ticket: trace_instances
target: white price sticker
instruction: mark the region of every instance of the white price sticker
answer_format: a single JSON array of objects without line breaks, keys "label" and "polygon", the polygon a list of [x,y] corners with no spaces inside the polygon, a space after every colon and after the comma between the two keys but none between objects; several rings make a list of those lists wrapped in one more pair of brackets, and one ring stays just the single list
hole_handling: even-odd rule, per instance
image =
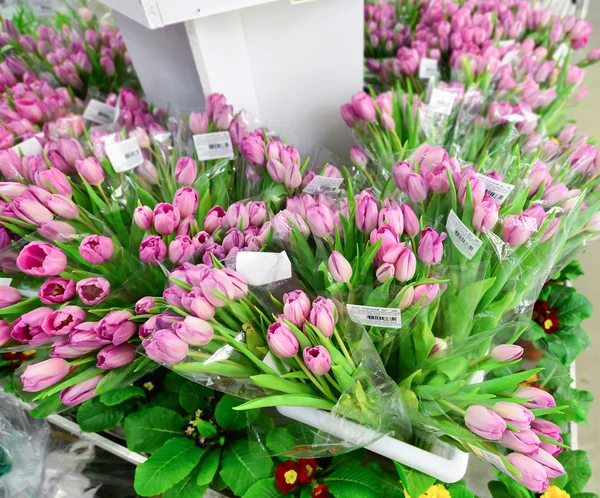
[{"label": "white price sticker", "polygon": [[206,134],[194,135],[193,140],[196,152],[199,160],[209,160],[225,158],[232,159],[234,155],[233,148],[230,135],[228,131],[227,131]]},{"label": "white price sticker", "polygon": [[54,11],[51,0],[30,0],[30,4],[34,12],[39,16],[48,16],[52,15]]},{"label": "white price sticker", "polygon": [[429,105],[429,109],[435,112],[446,115],[450,115],[454,104],[455,97],[454,93],[436,88],[434,88],[431,97]]},{"label": "white price sticker", "polygon": [[116,173],[121,173],[133,169],[139,166],[143,163],[144,159],[137,139],[133,137],[126,140],[108,145],[106,145],[106,153]]},{"label": "white price sticker", "polygon": [[493,466],[501,472],[509,476],[512,476],[506,467],[502,458],[498,455],[479,449],[479,453],[477,453],[480,457]]},{"label": "white price sticker", "polygon": [[557,48],[554,53],[553,55],[553,59],[556,60],[559,65],[562,65],[565,59],[569,52],[569,48],[567,44],[565,43],[561,43]]},{"label": "white price sticker", "polygon": [[34,137],[33,137],[19,144],[12,147],[12,150],[16,153],[21,156],[39,156],[43,154],[43,149],[41,143]]},{"label": "white price sticker", "polygon": [[288,279],[292,277],[292,270],[291,263],[285,251],[280,253],[266,252],[238,252],[236,256],[236,270],[244,279],[249,285],[264,285],[282,280]]},{"label": "white price sticker", "polygon": [[449,236],[455,246],[467,259],[471,260],[483,243],[479,238],[475,236],[459,218],[453,210],[451,210],[448,216],[446,227]]},{"label": "white price sticker", "polygon": [[84,119],[100,124],[111,124],[115,122],[118,116],[116,107],[113,107],[100,101],[95,99],[91,99],[88,104],[83,114]]},{"label": "white price sticker", "polygon": [[388,308],[364,306],[349,304],[347,304],[346,307],[352,320],[358,323],[365,325],[386,328],[390,328],[397,329],[402,327],[401,318],[401,310],[396,308]]},{"label": "white price sticker", "polygon": [[499,205],[502,205],[510,195],[515,187],[514,185],[505,183],[494,179],[488,176],[481,174],[477,174],[478,179],[484,182],[486,189],[486,193],[492,197]]},{"label": "white price sticker", "polygon": [[12,279],[10,278],[0,278],[0,286],[10,286]]},{"label": "white price sticker", "polygon": [[317,175],[311,181],[304,189],[303,192],[304,193],[313,195],[319,193],[334,193],[339,191],[340,187],[343,182],[344,178],[333,178]]},{"label": "white price sticker", "polygon": [[510,47],[514,45],[515,44],[515,40],[514,39],[511,39],[507,40],[503,40],[499,41],[498,46],[501,47]]},{"label": "white price sticker", "polygon": [[419,70],[419,78],[424,79],[435,78],[437,74],[437,67],[438,65],[437,60],[428,58],[422,58],[420,63]]}]

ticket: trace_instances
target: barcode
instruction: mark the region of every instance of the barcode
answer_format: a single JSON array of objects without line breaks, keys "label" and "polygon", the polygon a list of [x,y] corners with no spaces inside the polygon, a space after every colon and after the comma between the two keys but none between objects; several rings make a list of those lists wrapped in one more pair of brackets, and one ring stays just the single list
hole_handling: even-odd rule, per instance
[{"label": "barcode", "polygon": [[109,115],[103,112],[99,111],[97,113],[98,116],[103,117],[108,119],[112,119],[112,116]]},{"label": "barcode", "polygon": [[371,315],[367,315],[367,319],[377,321],[393,322],[397,322],[398,321],[397,317],[391,316],[390,317]]},{"label": "barcode", "polygon": [[125,153],[124,156],[125,159],[130,159],[138,155],[139,155],[139,149],[137,149],[130,152]]},{"label": "barcode", "polygon": [[489,190],[487,190],[486,193],[493,198],[498,200],[502,200],[504,198],[504,194],[503,194]]},{"label": "barcode", "polygon": [[468,242],[465,237],[463,237],[459,231],[460,230],[454,230],[454,233],[457,238],[464,244],[466,245],[469,250],[470,251],[474,250],[474,247],[470,244]]},{"label": "barcode", "polygon": [[213,144],[208,144],[209,149],[213,150],[214,149],[226,148],[227,146],[227,144],[215,143],[211,143]]}]

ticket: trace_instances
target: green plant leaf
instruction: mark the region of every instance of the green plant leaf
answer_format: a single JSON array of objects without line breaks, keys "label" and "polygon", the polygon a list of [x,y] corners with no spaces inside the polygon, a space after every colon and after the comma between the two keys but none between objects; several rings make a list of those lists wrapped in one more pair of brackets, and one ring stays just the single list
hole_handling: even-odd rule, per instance
[{"label": "green plant leaf", "polygon": [[182,431],[185,421],[181,416],[174,412],[165,408],[159,407],[152,407],[141,411],[132,413],[125,419],[124,428],[126,436],[127,445],[130,450],[139,452],[154,453],[164,444],[172,438],[184,438]]},{"label": "green plant leaf", "polygon": [[117,407],[112,407],[102,404],[98,398],[94,398],[87,401],[81,405],[77,413],[77,422],[83,431],[88,432],[98,432],[115,428],[122,423],[124,415],[123,410]]},{"label": "green plant leaf", "polygon": [[447,488],[447,489],[450,494],[451,498],[476,498],[473,492],[472,492],[465,486],[461,484],[455,484]]},{"label": "green plant leaf", "polygon": [[100,402],[108,406],[113,406],[118,405],[126,401],[136,397],[145,398],[145,392],[142,388],[135,386],[129,386],[122,389],[118,389],[111,391],[105,393],[100,396]]},{"label": "green plant leaf", "polygon": [[564,451],[557,457],[558,461],[562,464],[566,474],[554,480],[555,484],[568,493],[572,495],[583,492],[585,486],[589,480],[592,474],[589,458],[586,452],[579,450],[575,451]]},{"label": "green plant leaf", "polygon": [[504,484],[506,488],[509,492],[511,497],[516,498],[535,498],[535,495],[526,488],[520,484],[510,477],[502,473],[495,471],[497,478]]},{"label": "green plant leaf", "polygon": [[266,446],[274,455],[283,455],[296,445],[296,442],[285,426],[271,430],[268,434],[266,440]]},{"label": "green plant leaf", "polygon": [[405,467],[398,463],[394,462],[395,465],[401,480],[409,495],[419,497],[423,494],[435,483],[436,479],[421,472],[410,468]]},{"label": "green plant leaf", "polygon": [[379,498],[383,497],[383,490],[376,475],[371,470],[361,467],[340,467],[322,480],[327,484],[329,490],[335,497],[344,498]]},{"label": "green plant leaf", "polygon": [[209,485],[217,473],[221,459],[221,448],[217,447],[204,454],[198,467],[196,482],[198,486]]},{"label": "green plant leaf", "polygon": [[198,464],[195,470],[190,473],[180,481],[163,493],[162,498],[203,498],[204,495],[208,487],[208,484],[200,486],[196,483],[197,477],[201,464]]},{"label": "green plant leaf", "polygon": [[95,390],[96,394],[101,395],[105,393],[128,385],[158,368],[158,364],[144,357],[140,356],[129,364],[112,370],[105,375]]},{"label": "green plant leaf", "polygon": [[29,413],[33,418],[38,419],[45,418],[57,411],[60,407],[64,406],[60,400],[60,393],[57,393],[40,401],[36,407],[29,411]]},{"label": "green plant leaf", "polygon": [[136,492],[141,496],[150,497],[163,493],[190,474],[202,457],[204,450],[195,446],[195,442],[185,439],[176,438],[168,441],[145,462],[136,467],[134,486]]},{"label": "green plant leaf", "polygon": [[493,498],[512,498],[504,484],[498,481],[492,481],[488,483],[488,488]]},{"label": "green plant leaf", "polygon": [[198,409],[209,407],[207,398],[213,396],[213,391],[201,385],[194,382],[189,381],[184,383],[179,392],[179,403],[184,410],[189,413],[193,413]]},{"label": "green plant leaf", "polygon": [[245,427],[256,419],[260,413],[259,410],[236,411],[232,408],[242,405],[245,401],[230,395],[224,395],[217,404],[215,411],[215,419],[219,426],[226,430],[239,430]]},{"label": "green plant leaf", "polygon": [[243,498],[279,498],[285,496],[276,487],[276,478],[266,478],[268,479],[263,479],[253,484],[243,496]]},{"label": "green plant leaf", "polygon": [[220,475],[223,480],[236,496],[242,496],[258,481],[272,476],[274,471],[274,466],[272,460],[265,451],[258,443],[242,440],[238,440],[233,442],[229,447],[225,449],[223,454]]}]

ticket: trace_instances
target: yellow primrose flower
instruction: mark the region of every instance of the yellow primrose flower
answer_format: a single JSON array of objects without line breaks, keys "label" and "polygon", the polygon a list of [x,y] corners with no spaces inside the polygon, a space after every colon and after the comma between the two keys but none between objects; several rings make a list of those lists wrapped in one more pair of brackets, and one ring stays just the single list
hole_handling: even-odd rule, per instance
[{"label": "yellow primrose flower", "polygon": [[570,496],[567,492],[562,490],[556,486],[550,486],[546,491],[541,497],[542,498],[570,498]]},{"label": "yellow primrose flower", "polygon": [[[446,490],[444,486],[440,484],[438,484],[429,488],[427,492],[423,494],[420,498],[451,498],[450,493]],[[550,498],[555,498],[554,496]]]}]

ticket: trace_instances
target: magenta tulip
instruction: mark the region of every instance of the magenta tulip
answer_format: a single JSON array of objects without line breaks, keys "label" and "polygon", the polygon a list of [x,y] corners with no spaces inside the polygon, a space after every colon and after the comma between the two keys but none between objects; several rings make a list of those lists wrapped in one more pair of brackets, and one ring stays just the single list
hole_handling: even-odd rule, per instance
[{"label": "magenta tulip", "polygon": [[525,350],[520,346],[512,344],[505,344],[497,346],[491,351],[491,355],[494,360],[498,362],[510,362],[521,358]]},{"label": "magenta tulip", "polygon": [[41,326],[44,333],[55,336],[58,335],[66,335],[70,333],[75,326],[81,323],[85,320],[86,314],[84,310],[77,306],[65,306],[59,309],[54,310],[46,316]]},{"label": "magenta tulip", "polygon": [[283,317],[298,327],[302,327],[309,316],[311,308],[311,303],[309,298],[302,290],[297,290],[283,294]]},{"label": "magenta tulip", "polygon": [[509,424],[520,430],[526,430],[530,429],[531,425],[535,418],[532,412],[528,409],[516,403],[501,401],[494,405],[493,410],[505,420]]},{"label": "magenta tulip", "polygon": [[189,345],[200,346],[210,343],[214,335],[214,331],[213,328],[209,322],[199,318],[191,316],[187,316],[184,321],[173,324],[173,330],[178,337]]},{"label": "magenta tulip", "polygon": [[145,264],[157,265],[164,260],[167,252],[167,248],[161,237],[157,236],[146,236],[141,243],[139,251],[140,260]]},{"label": "magenta tulip", "polygon": [[501,444],[505,447],[529,456],[537,454],[541,442],[538,436],[532,430],[522,430],[518,433],[507,429],[498,441]]},{"label": "magenta tulip", "polygon": [[342,254],[334,250],[328,260],[328,265],[330,273],[334,280],[341,283],[345,283],[349,282],[352,277],[352,268],[350,264]]},{"label": "magenta tulip", "polygon": [[8,286],[0,286],[0,309],[8,307],[13,305],[19,302],[21,298],[20,292],[16,289],[12,287]]},{"label": "magenta tulip", "polygon": [[136,355],[135,346],[132,344],[125,343],[120,345],[109,345],[102,349],[98,354],[98,361],[96,365],[99,369],[107,370],[121,367],[130,363],[134,360]]},{"label": "magenta tulip", "polygon": [[189,350],[188,344],[182,340],[174,333],[170,330],[166,329],[161,329],[155,333],[151,340],[144,340],[142,343],[149,358],[161,364],[173,365],[185,359]]},{"label": "magenta tulip", "polygon": [[38,295],[42,303],[47,304],[61,304],[72,299],[75,296],[76,284],[75,280],[63,278],[50,278],[43,283],[38,291]]},{"label": "magenta tulip", "polygon": [[115,345],[119,345],[128,341],[134,334],[137,328],[136,324],[130,320],[134,315],[128,311],[119,310],[109,312],[106,316],[99,321],[95,327],[96,334],[100,340],[109,341]]},{"label": "magenta tulip", "polygon": [[105,178],[104,170],[100,162],[94,157],[90,157],[76,161],[75,166],[77,171],[81,177],[91,185],[100,185],[104,182]]},{"label": "magenta tulip", "polygon": [[428,190],[424,180],[419,174],[412,172],[407,175],[406,180],[406,186],[404,190],[408,195],[412,202],[418,203],[423,201],[427,198]]},{"label": "magenta tulip", "polygon": [[0,320],[0,346],[2,346],[8,342],[11,338],[11,334],[13,328],[10,323],[5,320]]},{"label": "magenta tulip", "polygon": [[548,474],[544,466],[534,460],[530,457],[517,453],[512,453],[507,456],[508,461],[520,472],[521,476],[513,475],[513,478],[528,489],[537,493],[541,493],[547,489],[549,484],[548,479]]},{"label": "magenta tulip", "polygon": [[141,229],[145,231],[151,230],[154,220],[154,214],[151,208],[147,206],[139,206],[134,209],[133,219],[136,225]]},{"label": "magenta tulip", "polygon": [[185,156],[186,157],[182,157],[177,161],[175,171],[175,180],[179,183],[183,185],[192,185],[196,181],[198,170],[196,162],[193,158]]},{"label": "magenta tulip", "polygon": [[427,265],[437,264],[441,261],[443,254],[443,242],[446,238],[446,234],[442,233],[440,236],[433,228],[429,227],[424,230],[421,233],[418,249],[418,257]]},{"label": "magenta tulip", "polygon": [[203,222],[203,230],[210,234],[214,233],[216,229],[220,228],[223,224],[225,220],[226,213],[224,209],[220,206],[215,206],[209,210]]},{"label": "magenta tulip", "polygon": [[320,203],[315,203],[307,207],[306,212],[306,219],[312,233],[316,237],[327,237],[333,232],[335,225],[331,211],[328,206]]},{"label": "magenta tulip", "polygon": [[526,407],[535,409],[552,408],[556,406],[556,402],[551,394],[538,388],[530,387],[521,387],[513,394],[517,398],[525,398],[530,400],[522,404]]},{"label": "magenta tulip", "polygon": [[162,235],[170,235],[175,231],[181,218],[179,210],[171,204],[165,203],[158,203],[154,209],[154,227],[157,232]]},{"label": "magenta tulip", "polygon": [[24,392],[38,392],[59,382],[68,374],[70,366],[64,359],[52,358],[47,360],[27,366],[20,379],[23,385]]},{"label": "magenta tulip", "polygon": [[22,249],[16,261],[17,267],[26,274],[36,276],[52,276],[57,275],[64,271],[67,265],[67,259],[62,250],[50,244],[41,242],[31,242]]},{"label": "magenta tulip", "polygon": [[52,308],[40,307],[22,315],[13,322],[13,328],[11,335],[13,338],[25,344],[35,345],[47,342],[51,337],[42,330],[42,323],[48,315],[54,311]]},{"label": "magenta tulip", "polygon": [[199,201],[199,197],[197,191],[190,187],[182,187],[176,191],[173,202],[174,207],[178,209],[182,218],[195,214]]}]

